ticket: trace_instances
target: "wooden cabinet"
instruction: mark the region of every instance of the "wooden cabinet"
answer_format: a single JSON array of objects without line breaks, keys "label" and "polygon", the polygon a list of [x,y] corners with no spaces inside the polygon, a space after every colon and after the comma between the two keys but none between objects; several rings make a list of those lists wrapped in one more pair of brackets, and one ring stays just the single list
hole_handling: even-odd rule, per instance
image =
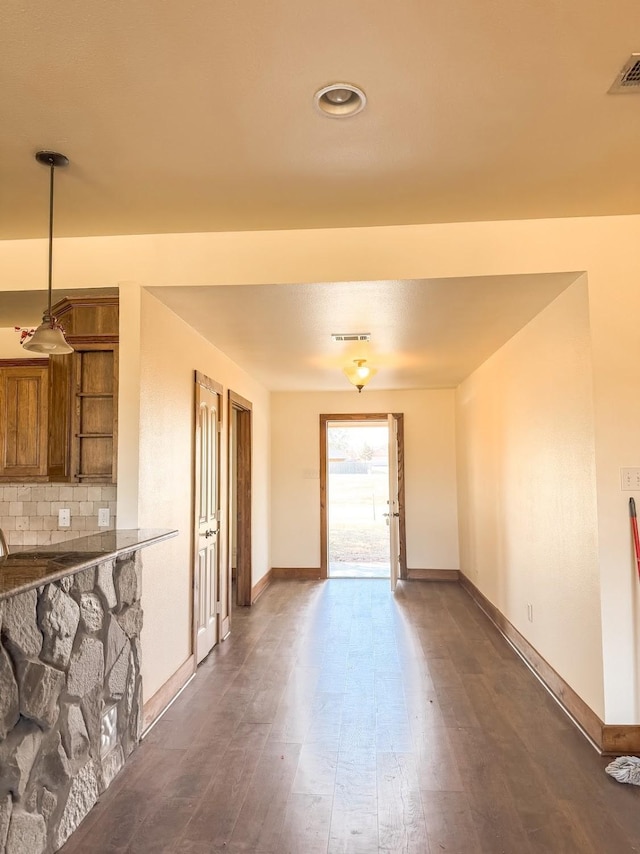
[{"label": "wooden cabinet", "polygon": [[0,360],[0,481],[46,480],[47,476],[48,380],[48,360],[44,359]]},{"label": "wooden cabinet", "polygon": [[74,349],[72,354],[50,357],[50,385],[49,404],[51,427],[49,433],[49,480],[90,484],[97,483],[116,483],[117,426],[118,347],[118,309],[117,298],[79,298],[67,298],[54,307],[54,313],[63,324],[67,339]]}]

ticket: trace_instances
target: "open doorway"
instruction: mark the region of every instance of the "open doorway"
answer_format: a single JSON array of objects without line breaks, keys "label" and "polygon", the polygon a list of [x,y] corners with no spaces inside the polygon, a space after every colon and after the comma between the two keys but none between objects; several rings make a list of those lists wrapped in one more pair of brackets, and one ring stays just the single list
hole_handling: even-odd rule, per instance
[{"label": "open doorway", "polygon": [[[406,565],[404,541],[404,488],[402,466],[402,414],[390,415],[384,414],[321,415],[321,424],[321,569],[323,578],[378,578],[403,577]],[[390,465],[392,452],[398,467],[391,508],[389,503],[391,478]],[[390,562],[393,550],[395,563]]]},{"label": "open doorway", "polygon": [[389,497],[389,435],[387,422],[365,421],[345,422],[329,422],[327,426],[327,449],[328,559],[328,574],[330,578],[344,577],[363,578],[390,578]]}]

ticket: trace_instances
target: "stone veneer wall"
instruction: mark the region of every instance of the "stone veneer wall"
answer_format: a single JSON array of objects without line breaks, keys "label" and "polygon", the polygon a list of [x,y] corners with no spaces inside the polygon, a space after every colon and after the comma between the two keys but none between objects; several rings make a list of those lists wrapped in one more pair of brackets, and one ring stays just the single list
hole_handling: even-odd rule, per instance
[{"label": "stone veneer wall", "polygon": [[[0,527],[4,532],[9,546],[38,546],[62,542],[91,532],[115,529],[117,503],[116,485],[97,485],[93,486],[35,483],[31,484],[0,484]],[[71,515],[71,526],[67,528],[58,528],[58,510],[69,508]],[[110,523],[108,527],[98,528],[98,511],[107,507],[110,511]]]},{"label": "stone veneer wall", "polygon": [[[119,559],[107,561],[62,580],[0,601],[0,854],[49,854],[59,849],[113,779],[140,739],[142,712],[139,635],[142,625],[140,552]],[[103,720],[103,712],[116,706],[117,722],[111,733]]]}]

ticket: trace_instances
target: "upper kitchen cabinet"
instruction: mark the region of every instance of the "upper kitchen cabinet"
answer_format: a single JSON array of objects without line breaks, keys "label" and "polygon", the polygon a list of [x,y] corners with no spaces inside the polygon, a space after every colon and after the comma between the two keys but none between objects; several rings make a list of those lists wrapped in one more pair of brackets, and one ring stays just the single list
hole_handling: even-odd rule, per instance
[{"label": "upper kitchen cabinet", "polygon": [[64,329],[66,338],[74,349],[74,353],[49,357],[49,425],[48,476],[51,481],[92,484],[97,483],[116,483],[118,360],[118,297],[84,297],[66,297],[52,309]]},{"label": "upper kitchen cabinet", "polygon": [[47,403],[48,365],[47,359],[28,359],[24,360],[0,360],[0,481],[30,481],[47,480]]}]

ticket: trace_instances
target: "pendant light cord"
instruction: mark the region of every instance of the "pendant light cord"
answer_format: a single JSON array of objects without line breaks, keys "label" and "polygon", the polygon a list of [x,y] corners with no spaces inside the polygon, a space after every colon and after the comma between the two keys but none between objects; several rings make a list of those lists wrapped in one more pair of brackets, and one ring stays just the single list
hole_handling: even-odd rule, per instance
[{"label": "pendant light cord", "polygon": [[52,158],[50,161],[50,193],[49,216],[49,236],[48,259],[48,317],[53,327],[53,323],[51,318],[52,314],[52,259],[53,237],[54,191],[54,174],[55,166]]}]

